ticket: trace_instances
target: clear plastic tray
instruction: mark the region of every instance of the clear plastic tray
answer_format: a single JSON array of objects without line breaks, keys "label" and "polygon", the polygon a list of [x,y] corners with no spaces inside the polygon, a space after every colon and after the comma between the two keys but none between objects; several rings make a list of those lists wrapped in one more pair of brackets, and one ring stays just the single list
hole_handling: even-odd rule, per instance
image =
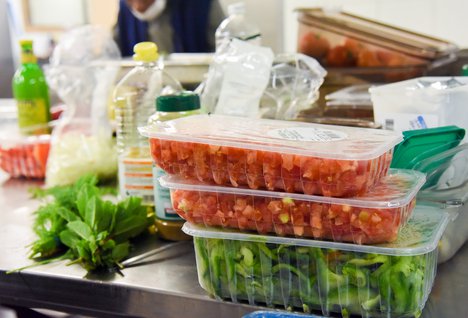
[{"label": "clear plastic tray", "polygon": [[415,205],[417,192],[425,182],[425,175],[419,172],[408,170],[390,170],[389,175],[385,177],[363,197],[349,198],[336,198],[237,188],[194,184],[173,176],[165,176],[160,179],[161,186],[170,188],[173,207],[180,216],[191,223],[204,225],[255,231],[262,234],[273,233],[282,236],[308,237],[318,239],[326,239],[340,242],[344,241],[359,244],[371,244],[395,241],[400,227],[405,224]]},{"label": "clear plastic tray", "polygon": [[[18,129],[16,120],[12,121],[4,122],[0,124],[0,168],[6,172],[12,177],[17,177],[36,178],[41,179],[45,177],[46,165],[50,147],[50,135],[46,134],[36,135],[22,135]],[[46,125],[45,129],[50,128]]]},{"label": "clear plastic tray", "polygon": [[253,189],[283,190],[287,192],[295,192],[340,197],[350,197],[364,193],[387,173],[392,157],[393,147],[402,140],[401,135],[381,130],[325,125],[288,121],[257,119],[211,115],[197,115],[140,128],[140,133],[150,138],[150,145],[153,159],[157,165],[170,174],[176,174],[190,180],[196,180],[222,185],[247,186]]},{"label": "clear plastic tray", "polygon": [[392,243],[372,246],[237,233],[223,230],[212,230],[186,223],[182,229],[194,238],[198,276],[200,284],[208,293],[219,299],[226,299],[234,302],[247,301],[252,305],[283,306],[287,309],[299,308],[306,312],[313,310],[321,310],[324,316],[329,316],[331,312],[341,313],[344,317],[355,314],[365,317],[412,317],[420,314],[431,290],[436,272],[437,260],[437,245],[448,221],[448,215],[438,209],[416,207],[412,217],[400,234],[398,240]]}]

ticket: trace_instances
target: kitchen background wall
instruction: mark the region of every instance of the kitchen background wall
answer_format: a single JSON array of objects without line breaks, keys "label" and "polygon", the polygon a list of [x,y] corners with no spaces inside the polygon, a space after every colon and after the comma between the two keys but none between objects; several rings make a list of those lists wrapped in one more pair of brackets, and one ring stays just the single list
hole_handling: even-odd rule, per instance
[{"label": "kitchen background wall", "polygon": [[[263,34],[263,44],[272,47],[275,52],[294,52],[296,48],[297,24],[294,9],[300,7],[329,6],[340,7],[347,11],[384,22],[451,41],[463,48],[468,48],[468,37],[465,32],[468,28],[468,20],[465,16],[468,11],[468,0],[462,0],[244,0],[247,8],[247,17],[259,26]],[[88,23],[99,24],[111,29],[115,21],[118,7],[118,0],[0,0],[0,42],[2,46],[0,53],[0,97],[8,97],[10,93],[10,81],[12,73],[18,62],[18,53],[17,42],[18,38],[26,36],[31,37],[35,40],[37,53],[46,60],[50,52],[52,40],[60,38],[60,31],[54,30],[45,31],[40,28],[27,28],[22,11],[24,3],[29,3],[33,11],[31,20],[39,23],[49,20],[61,24],[62,30],[80,23]],[[229,4],[240,0],[219,0],[225,9]],[[58,5],[63,9],[56,10]]]}]

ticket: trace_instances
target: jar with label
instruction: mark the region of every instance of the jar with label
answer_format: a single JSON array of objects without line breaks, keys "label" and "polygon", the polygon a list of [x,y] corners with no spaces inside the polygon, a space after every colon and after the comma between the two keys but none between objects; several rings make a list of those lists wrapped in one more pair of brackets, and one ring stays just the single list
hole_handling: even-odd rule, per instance
[{"label": "jar with label", "polygon": [[42,134],[50,132],[47,124],[51,119],[48,87],[42,69],[37,63],[37,59],[33,52],[33,42],[30,40],[20,40],[21,52],[21,65],[14,74],[12,84],[13,95],[17,103],[18,115],[18,122],[21,132],[25,134]]},{"label": "jar with label", "polygon": [[[172,207],[169,189],[161,186],[158,179],[166,173],[155,164],[153,167],[153,182],[155,205],[156,227],[160,236],[164,239],[175,241],[192,239],[191,237],[182,232],[181,228],[184,222],[178,215]],[[200,100],[197,94],[190,92],[183,92],[178,94],[161,96],[156,99],[156,112],[149,118],[148,123],[150,125],[174,119],[197,114],[200,114]]]}]

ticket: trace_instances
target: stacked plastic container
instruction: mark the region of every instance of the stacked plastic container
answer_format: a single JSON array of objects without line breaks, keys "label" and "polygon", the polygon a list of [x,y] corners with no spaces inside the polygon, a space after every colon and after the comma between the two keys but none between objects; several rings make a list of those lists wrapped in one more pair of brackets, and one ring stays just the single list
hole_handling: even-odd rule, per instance
[{"label": "stacked plastic container", "polygon": [[[412,225],[405,226],[415,206],[415,197],[425,180],[424,174],[414,171],[389,169],[394,147],[403,139],[397,134],[387,131],[285,121],[205,115],[199,115],[141,128],[139,132],[150,138],[151,153],[155,163],[170,175],[160,178],[161,185],[170,188],[173,207],[187,222],[183,230],[194,237],[200,285],[214,297],[270,306],[280,305],[288,309],[301,308],[306,312],[320,309],[324,315],[334,312],[349,315],[405,317],[420,314],[432,285],[437,258],[435,248],[446,223],[446,216],[440,213],[424,214],[412,218]],[[405,234],[400,233],[402,227],[411,229]],[[361,244],[380,244],[371,246]]]}]

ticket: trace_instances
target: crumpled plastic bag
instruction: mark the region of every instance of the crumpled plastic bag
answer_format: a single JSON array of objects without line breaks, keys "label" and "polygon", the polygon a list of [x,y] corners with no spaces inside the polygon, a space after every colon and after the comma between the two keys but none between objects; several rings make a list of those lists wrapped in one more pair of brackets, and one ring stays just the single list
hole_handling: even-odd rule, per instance
[{"label": "crumpled plastic bag", "polygon": [[206,81],[196,90],[200,95],[202,108],[205,112],[226,115],[245,117],[257,117],[259,112],[259,103],[262,95],[268,83],[270,69],[273,61],[274,55],[270,48],[260,46],[236,39],[235,38],[221,47],[216,53],[210,66]]},{"label": "crumpled plastic bag", "polygon": [[270,73],[270,80],[265,92],[264,97],[274,101],[273,105],[263,104],[263,117],[290,120],[295,119],[299,113],[301,111],[312,107],[319,97],[319,89],[322,84],[327,73],[325,69],[313,58],[302,54],[281,54],[276,57]]},{"label": "crumpled plastic bag", "polygon": [[216,52],[205,81],[196,90],[201,96],[202,107],[205,111],[220,114],[247,117],[260,117],[278,119],[294,119],[301,110],[312,107],[319,97],[319,89],[322,84],[327,73],[314,58],[301,54],[279,54],[272,60],[272,52],[260,47],[234,39]]},{"label": "crumpled plastic bag", "polygon": [[107,111],[112,89],[119,70],[119,64],[107,62],[120,59],[120,52],[110,33],[98,26],[87,25],[73,29],[62,36],[62,39],[55,48],[50,59],[50,64],[45,68],[46,78],[49,85],[66,104],[67,108],[58,125],[53,131],[51,148],[46,171],[46,186],[64,185],[72,183],[82,176],[88,174],[96,174],[101,180],[116,176],[117,170],[117,156],[110,123],[108,118]]},{"label": "crumpled plastic bag", "polygon": [[450,215],[451,219],[440,241],[439,245],[438,262],[441,263],[450,259],[465,243],[468,239],[468,144],[465,143],[457,147],[431,157],[424,160],[415,165],[413,169],[425,172],[427,176],[426,184],[417,196],[418,202],[425,204],[434,205],[439,207]]}]

